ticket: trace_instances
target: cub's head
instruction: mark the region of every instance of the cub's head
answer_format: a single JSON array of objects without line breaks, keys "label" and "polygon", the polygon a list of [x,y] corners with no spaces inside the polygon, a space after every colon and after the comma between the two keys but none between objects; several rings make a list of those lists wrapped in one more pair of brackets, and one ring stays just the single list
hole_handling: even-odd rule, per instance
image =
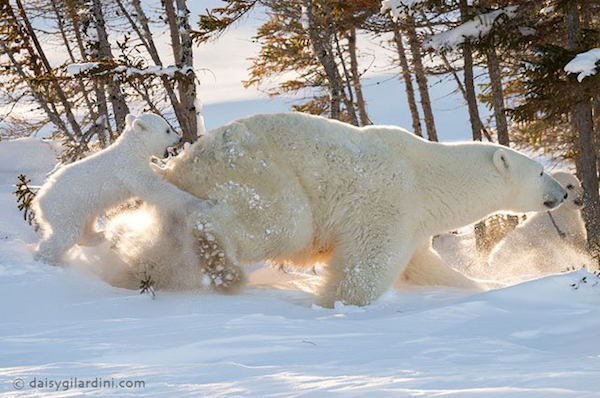
[{"label": "cub's head", "polygon": [[566,189],[568,193],[568,197],[562,205],[561,207],[567,208],[573,210],[577,210],[582,208],[583,204],[583,189],[579,180],[575,176],[570,173],[566,172],[559,171],[552,173],[552,176]]},{"label": "cub's head", "polygon": [[149,113],[145,113],[138,116],[130,114],[126,115],[126,125],[124,133],[122,135],[123,139],[132,142],[136,150],[150,156],[162,157],[168,147],[173,146],[180,142],[181,138],[168,124],[163,118],[155,114]]},{"label": "cub's head", "polygon": [[568,197],[567,191],[556,179],[545,173],[542,165],[522,154],[508,148],[495,149],[493,156],[493,164],[502,177],[508,194],[507,210],[523,213],[527,212],[552,210],[563,203]]}]

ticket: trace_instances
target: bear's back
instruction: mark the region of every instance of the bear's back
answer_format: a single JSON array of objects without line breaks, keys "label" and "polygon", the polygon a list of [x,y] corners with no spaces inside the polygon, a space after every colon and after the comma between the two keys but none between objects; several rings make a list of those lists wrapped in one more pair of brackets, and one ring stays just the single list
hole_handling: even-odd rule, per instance
[{"label": "bear's back", "polygon": [[346,123],[317,116],[300,113],[283,113],[281,114],[260,114],[241,119],[215,130],[209,134],[223,134],[223,140],[235,141],[249,148],[254,146],[259,147],[265,151],[281,154],[284,161],[295,159],[304,165],[303,159],[297,159],[297,154],[313,163],[320,158],[331,157],[334,153],[338,156],[347,156],[353,158],[367,157],[371,155],[383,158],[389,156],[396,158],[415,146],[422,146],[423,140],[400,128],[391,126],[377,126],[357,127]]}]

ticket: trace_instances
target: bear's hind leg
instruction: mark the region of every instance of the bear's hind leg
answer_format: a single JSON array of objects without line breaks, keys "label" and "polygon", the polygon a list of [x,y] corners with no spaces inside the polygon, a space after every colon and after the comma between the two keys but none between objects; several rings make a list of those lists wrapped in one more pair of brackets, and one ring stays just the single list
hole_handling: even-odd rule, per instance
[{"label": "bear's hind leg", "polygon": [[56,265],[60,263],[65,253],[74,245],[75,245],[80,235],[80,232],[78,228],[71,226],[72,227],[59,228],[55,228],[52,233],[41,241],[35,256],[36,259],[43,261],[49,264]]},{"label": "bear's hind leg", "polygon": [[234,294],[242,290],[246,282],[246,278],[244,272],[237,263],[226,250],[221,239],[215,234],[210,223],[199,223],[195,231],[195,235],[199,260],[203,277],[202,284],[217,292],[228,294]]}]

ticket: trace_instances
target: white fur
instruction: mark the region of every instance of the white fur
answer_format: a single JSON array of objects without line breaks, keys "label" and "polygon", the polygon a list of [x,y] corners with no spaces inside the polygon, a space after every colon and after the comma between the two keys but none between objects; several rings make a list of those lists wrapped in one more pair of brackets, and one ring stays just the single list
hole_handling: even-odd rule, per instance
[{"label": "white fur", "polygon": [[161,117],[151,114],[143,114],[138,117],[127,115],[125,131],[115,142],[107,148],[82,160],[63,167],[48,178],[37,195],[33,204],[36,220],[41,226],[45,236],[39,246],[37,258],[50,263],[58,263],[67,250],[77,243],[84,245],[96,245],[102,241],[102,234],[95,230],[96,218],[111,208],[134,196],[138,196],[148,202],[166,208],[177,208],[200,200],[168,183],[152,172],[149,166],[150,156],[162,156],[167,148],[179,142],[180,138]]},{"label": "white fur", "polygon": [[577,268],[589,262],[589,258],[586,252],[586,231],[580,210],[583,204],[583,189],[578,179],[568,172],[557,172],[552,174],[568,191],[569,196],[565,202],[555,210],[543,212],[532,215],[520,226],[513,231],[501,242],[497,245],[491,253],[486,277],[508,282],[513,282],[552,273],[564,271],[569,267]]},{"label": "white fur", "polygon": [[427,142],[397,127],[374,126],[359,128],[340,122],[302,114],[254,115],[210,132],[160,171],[169,182],[201,198],[210,199],[216,204],[202,213],[192,234],[201,248],[195,261],[173,248],[169,236],[164,236],[150,250],[154,263],[165,264],[153,279],[160,280],[168,268],[172,272],[182,267],[198,267],[206,284],[218,290],[227,292],[239,289],[244,279],[240,264],[270,259],[298,264],[312,264],[318,260],[328,262],[321,298],[321,305],[331,306],[338,300],[346,304],[365,305],[380,297],[402,274],[414,283],[474,287],[476,283],[449,268],[430,247],[431,236],[472,223],[496,211],[525,211],[540,210],[560,204],[566,192],[559,183],[542,172],[542,165],[513,150],[482,143],[444,144]]}]

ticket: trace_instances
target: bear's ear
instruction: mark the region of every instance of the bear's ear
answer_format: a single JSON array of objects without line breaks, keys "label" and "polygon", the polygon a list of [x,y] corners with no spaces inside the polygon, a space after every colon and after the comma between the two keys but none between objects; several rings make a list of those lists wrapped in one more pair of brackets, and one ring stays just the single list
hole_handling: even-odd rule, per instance
[{"label": "bear's ear", "polygon": [[146,129],[146,124],[139,119],[136,119],[133,123],[132,127],[133,127],[134,130],[139,131]]},{"label": "bear's ear", "polygon": [[127,114],[126,117],[125,122],[126,120],[126,128],[130,129],[132,126],[132,125],[136,118],[133,114]]},{"label": "bear's ear", "polygon": [[495,166],[498,170],[499,171],[504,174],[510,170],[510,163],[508,154],[505,150],[501,149],[499,149],[494,152],[493,157],[493,162]]}]

